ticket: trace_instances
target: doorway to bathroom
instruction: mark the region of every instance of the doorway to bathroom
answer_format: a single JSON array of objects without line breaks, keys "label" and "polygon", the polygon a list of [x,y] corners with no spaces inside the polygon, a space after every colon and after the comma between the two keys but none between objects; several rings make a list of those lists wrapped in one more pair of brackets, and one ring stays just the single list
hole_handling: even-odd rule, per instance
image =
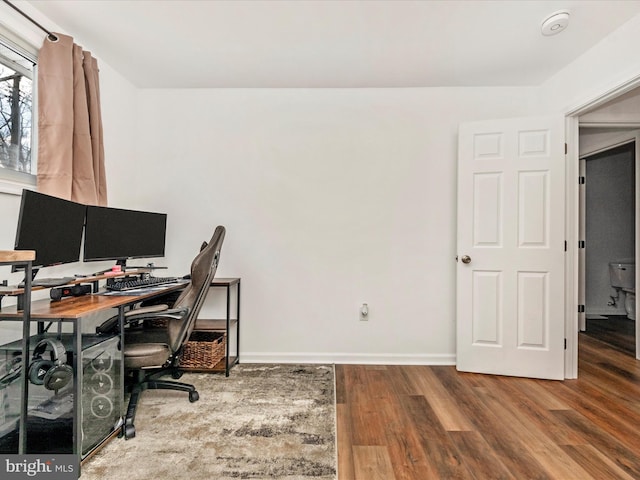
[{"label": "doorway to bathroom", "polygon": [[582,187],[581,199],[583,252],[581,256],[584,269],[584,295],[585,315],[580,327],[586,335],[592,336],[632,356],[636,357],[638,338],[635,322],[635,276],[637,180],[636,169],[636,149],[638,137],[638,131],[617,132],[610,129],[599,131],[580,128],[581,149],[580,162],[580,180]]}]

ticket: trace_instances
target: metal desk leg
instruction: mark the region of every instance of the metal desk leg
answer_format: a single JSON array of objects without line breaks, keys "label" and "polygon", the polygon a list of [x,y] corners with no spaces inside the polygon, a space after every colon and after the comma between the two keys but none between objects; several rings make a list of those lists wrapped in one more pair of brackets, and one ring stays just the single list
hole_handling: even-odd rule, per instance
[{"label": "metal desk leg", "polygon": [[[81,465],[82,441],[82,387],[83,383],[82,355],[82,336],[81,327],[78,321],[73,321],[73,336],[74,342],[72,366],[74,372],[73,379],[74,404],[73,417],[73,428],[72,453],[78,456],[78,465]],[[61,327],[61,322],[58,326]]]},{"label": "metal desk leg", "polygon": [[22,384],[21,395],[21,402],[19,428],[18,455],[27,453],[27,423],[28,397],[29,383],[26,365],[27,367],[30,356],[30,344],[31,300],[32,263],[28,262],[25,267],[25,285],[23,297],[23,321],[22,344],[22,357],[23,367],[21,373],[21,380]]},{"label": "metal desk leg", "polygon": [[237,288],[237,294],[236,317],[236,363],[240,363],[240,297],[241,281],[239,278],[236,286]]},{"label": "metal desk leg", "polygon": [[229,375],[229,365],[230,343],[229,333],[230,331],[230,286],[228,283],[226,286],[226,326],[227,338],[226,347],[225,370],[225,376],[228,377]]}]

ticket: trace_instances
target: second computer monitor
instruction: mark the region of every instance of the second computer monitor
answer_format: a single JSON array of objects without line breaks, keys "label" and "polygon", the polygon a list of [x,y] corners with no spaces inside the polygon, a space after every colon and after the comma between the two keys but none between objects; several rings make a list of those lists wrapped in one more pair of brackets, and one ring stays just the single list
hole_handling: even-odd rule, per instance
[{"label": "second computer monitor", "polygon": [[37,268],[79,261],[86,206],[81,204],[41,193],[24,189],[22,195],[15,244],[15,250],[35,250],[36,257],[32,267]]},{"label": "second computer monitor", "polygon": [[167,215],[161,213],[93,206],[87,206],[84,246],[84,261],[116,260],[118,264],[126,265],[126,259],[163,257],[165,253],[165,242]]}]

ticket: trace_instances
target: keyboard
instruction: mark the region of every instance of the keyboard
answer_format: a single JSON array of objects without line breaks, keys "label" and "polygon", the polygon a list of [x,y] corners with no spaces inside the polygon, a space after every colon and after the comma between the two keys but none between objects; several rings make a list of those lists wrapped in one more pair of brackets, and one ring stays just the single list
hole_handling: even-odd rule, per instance
[{"label": "keyboard", "polygon": [[142,279],[128,280],[117,280],[106,285],[106,289],[114,291],[124,291],[166,284],[178,282],[179,278],[177,277],[151,277],[153,276]]},{"label": "keyboard", "polygon": [[[32,286],[44,287],[46,288],[50,287],[54,287],[66,285],[76,280],[76,277],[62,277],[58,278],[50,278],[34,279],[32,282]],[[23,281],[17,286],[20,288],[24,288],[25,285]]]}]

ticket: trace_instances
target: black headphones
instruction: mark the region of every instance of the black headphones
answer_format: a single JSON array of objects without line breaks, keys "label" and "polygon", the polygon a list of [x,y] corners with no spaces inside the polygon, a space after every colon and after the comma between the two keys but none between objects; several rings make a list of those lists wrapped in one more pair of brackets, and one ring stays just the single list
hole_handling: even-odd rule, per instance
[{"label": "black headphones", "polygon": [[[35,385],[44,385],[46,389],[56,391],[67,385],[73,379],[73,371],[72,367],[66,364],[66,350],[60,341],[56,339],[43,339],[37,344],[33,353],[33,357],[32,362],[29,368],[29,380]],[[47,349],[47,347],[51,347],[51,359],[47,360],[41,357]]]},{"label": "black headphones", "polygon": [[20,377],[21,372],[22,368],[22,358],[18,356],[12,359],[7,361],[4,365],[5,372],[0,378],[0,389],[11,384],[15,380]]}]

